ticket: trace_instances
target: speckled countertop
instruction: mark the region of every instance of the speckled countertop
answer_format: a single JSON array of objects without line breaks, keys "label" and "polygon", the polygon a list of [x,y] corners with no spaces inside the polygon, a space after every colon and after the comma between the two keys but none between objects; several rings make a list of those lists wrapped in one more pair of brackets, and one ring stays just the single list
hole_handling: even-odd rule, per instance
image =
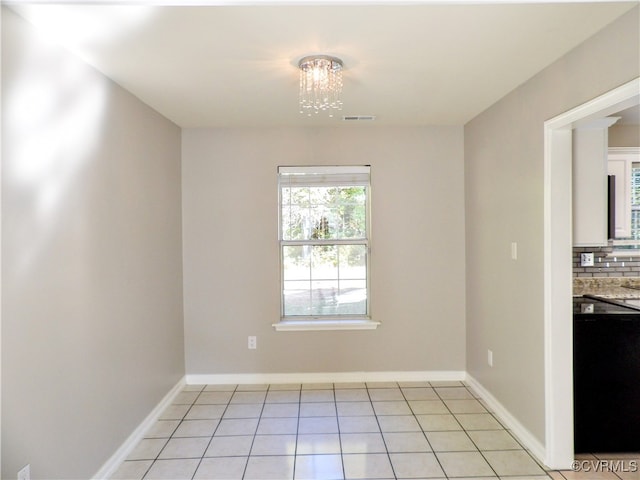
[{"label": "speckled countertop", "polygon": [[605,298],[617,299],[623,299],[640,298],[640,277],[595,277],[591,278],[573,278],[573,296],[593,295]]}]

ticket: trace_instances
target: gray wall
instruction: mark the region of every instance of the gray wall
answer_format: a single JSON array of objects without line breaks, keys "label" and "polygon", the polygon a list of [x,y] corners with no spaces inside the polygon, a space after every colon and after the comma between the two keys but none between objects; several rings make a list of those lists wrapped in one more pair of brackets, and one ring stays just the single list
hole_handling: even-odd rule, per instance
[{"label": "gray wall", "polygon": [[[543,263],[543,122],[640,75],[639,7],[625,15],[505,97],[465,126],[466,249],[467,311],[467,371],[477,379],[543,444],[545,436],[544,394]],[[510,260],[510,242],[519,243],[519,261]],[[494,367],[487,366],[487,349],[494,351]]]},{"label": "gray wall", "polygon": [[608,129],[608,145],[611,147],[640,147],[640,125],[615,125]]},{"label": "gray wall", "polygon": [[[465,367],[464,298],[464,231],[463,140],[461,127],[416,128],[345,127],[333,129],[188,129],[183,131],[183,222],[186,361],[188,374],[458,370]],[[372,318],[383,324],[375,331],[303,332],[275,332],[271,325],[279,320],[279,251],[277,237],[277,165],[372,164]],[[258,336],[258,350],[247,350],[247,335]]]},{"label": "gray wall", "polygon": [[184,374],[181,244],[180,129],[85,64],[36,34],[31,27],[5,8],[2,13],[2,236],[2,478],[16,478],[16,472],[30,462],[33,479],[90,478]]}]

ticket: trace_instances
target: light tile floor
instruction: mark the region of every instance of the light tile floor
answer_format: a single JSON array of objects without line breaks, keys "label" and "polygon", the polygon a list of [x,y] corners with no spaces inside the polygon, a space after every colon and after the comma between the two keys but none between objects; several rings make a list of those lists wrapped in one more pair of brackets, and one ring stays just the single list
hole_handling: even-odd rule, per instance
[{"label": "light tile floor", "polygon": [[617,468],[596,456],[579,456],[583,462],[581,471],[547,472],[501,424],[469,387],[460,382],[385,382],[381,383],[361,383],[261,385],[197,385],[185,387],[111,478],[135,480],[247,479],[262,480],[432,479],[463,478],[467,479],[554,480],[640,480],[640,474],[632,468],[638,456],[621,456]]}]

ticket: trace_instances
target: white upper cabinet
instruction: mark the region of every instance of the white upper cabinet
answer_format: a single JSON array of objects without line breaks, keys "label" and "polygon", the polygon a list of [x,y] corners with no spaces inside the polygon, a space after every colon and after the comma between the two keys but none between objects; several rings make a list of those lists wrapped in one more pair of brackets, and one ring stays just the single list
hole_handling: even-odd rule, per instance
[{"label": "white upper cabinet", "polygon": [[607,246],[608,240],[608,128],[617,121],[619,117],[608,117],[590,122],[573,130],[573,239],[573,246]]}]

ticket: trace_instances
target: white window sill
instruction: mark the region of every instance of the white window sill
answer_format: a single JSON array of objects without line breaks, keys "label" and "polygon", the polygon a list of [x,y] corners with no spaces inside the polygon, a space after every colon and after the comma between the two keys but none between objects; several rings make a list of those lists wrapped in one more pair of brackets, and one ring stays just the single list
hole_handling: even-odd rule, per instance
[{"label": "white window sill", "polygon": [[354,319],[350,320],[283,320],[272,325],[276,331],[315,331],[338,330],[371,330],[376,329],[381,323],[368,319]]}]

